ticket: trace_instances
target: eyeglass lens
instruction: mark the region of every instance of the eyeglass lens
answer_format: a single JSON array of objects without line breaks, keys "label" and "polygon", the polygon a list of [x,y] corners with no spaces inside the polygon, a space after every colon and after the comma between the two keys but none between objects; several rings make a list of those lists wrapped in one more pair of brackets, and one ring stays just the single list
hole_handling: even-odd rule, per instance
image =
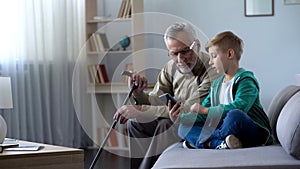
[{"label": "eyeglass lens", "polygon": [[180,52],[181,55],[185,55],[190,52],[193,48],[195,44],[195,42],[194,40],[190,47],[187,47],[183,49],[180,51],[169,53],[169,56],[173,57],[177,57]]}]

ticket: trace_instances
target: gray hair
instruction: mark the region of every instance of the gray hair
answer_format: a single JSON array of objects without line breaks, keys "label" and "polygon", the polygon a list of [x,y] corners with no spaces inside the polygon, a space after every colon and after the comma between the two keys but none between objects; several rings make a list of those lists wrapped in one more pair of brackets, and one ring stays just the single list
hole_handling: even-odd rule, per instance
[{"label": "gray hair", "polygon": [[197,35],[195,30],[194,29],[190,24],[186,23],[175,23],[171,25],[167,28],[167,29],[164,35],[164,41],[166,42],[168,38],[175,38],[178,33],[184,31],[191,35],[192,38],[193,36],[193,39],[197,39]]}]

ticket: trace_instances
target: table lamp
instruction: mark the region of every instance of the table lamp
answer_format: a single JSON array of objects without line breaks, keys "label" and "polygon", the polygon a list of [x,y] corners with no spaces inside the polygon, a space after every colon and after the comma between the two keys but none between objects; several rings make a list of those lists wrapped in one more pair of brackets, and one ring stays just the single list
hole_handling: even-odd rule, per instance
[{"label": "table lamp", "polygon": [[[8,109],[13,108],[12,95],[11,85],[11,81],[10,77],[0,77],[0,109]],[[7,125],[3,117],[0,114],[0,143],[4,143],[3,142],[6,136],[7,130]]]}]

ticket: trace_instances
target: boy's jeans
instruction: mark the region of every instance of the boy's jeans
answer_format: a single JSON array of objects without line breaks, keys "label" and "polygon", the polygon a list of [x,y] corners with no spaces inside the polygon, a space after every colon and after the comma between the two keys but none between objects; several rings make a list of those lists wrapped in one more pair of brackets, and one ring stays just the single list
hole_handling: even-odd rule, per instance
[{"label": "boy's jeans", "polygon": [[[197,122],[190,126],[182,124],[179,125],[178,134],[180,137],[198,148],[210,148],[215,149],[221,142],[225,140],[226,136],[233,134],[235,136],[240,139],[244,147],[250,147],[257,146],[262,144],[262,135],[261,131],[262,131],[261,127],[250,118],[247,114],[240,110],[235,109],[228,112],[224,120],[219,123],[219,127],[214,130],[211,136],[207,136],[208,140],[204,143],[199,140],[200,134],[203,128],[204,123]],[[208,143],[209,141],[211,146],[207,147],[205,143]]]}]

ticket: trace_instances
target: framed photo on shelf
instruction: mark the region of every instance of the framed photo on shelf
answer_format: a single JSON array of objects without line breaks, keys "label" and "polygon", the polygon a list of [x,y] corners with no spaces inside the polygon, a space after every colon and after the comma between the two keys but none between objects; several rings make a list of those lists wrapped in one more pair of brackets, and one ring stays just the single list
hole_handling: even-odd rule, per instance
[{"label": "framed photo on shelf", "polygon": [[274,0],[244,0],[244,12],[246,17],[261,16],[273,16],[274,14]]}]

